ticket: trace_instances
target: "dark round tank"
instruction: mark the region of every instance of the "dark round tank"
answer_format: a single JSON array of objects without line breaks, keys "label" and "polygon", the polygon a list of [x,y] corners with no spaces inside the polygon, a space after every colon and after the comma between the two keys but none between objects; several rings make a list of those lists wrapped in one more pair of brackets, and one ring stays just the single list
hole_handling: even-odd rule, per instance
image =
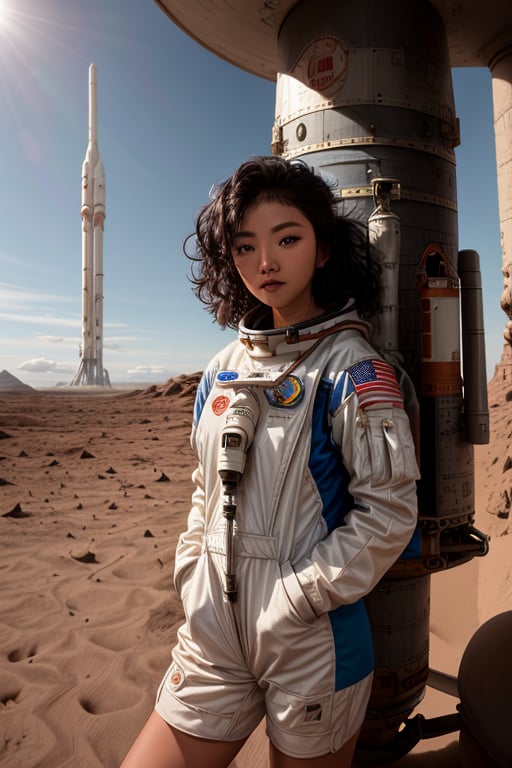
[{"label": "dark round tank", "polygon": [[494,617],[481,626],[470,640],[461,660],[458,677],[462,722],[459,741],[461,762],[464,768],[510,768],[512,764],[512,740],[511,736],[512,712],[512,610]]}]

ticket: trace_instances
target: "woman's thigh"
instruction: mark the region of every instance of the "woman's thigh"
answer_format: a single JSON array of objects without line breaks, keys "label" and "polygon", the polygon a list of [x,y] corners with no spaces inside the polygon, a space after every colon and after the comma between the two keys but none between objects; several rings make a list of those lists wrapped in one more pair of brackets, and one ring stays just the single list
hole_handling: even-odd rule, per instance
[{"label": "woman's thigh", "polygon": [[206,765],[210,768],[226,768],[243,746],[245,739],[232,742],[224,742],[201,739],[179,731],[168,724],[154,710],[122,763],[121,768],[197,768],[197,766]]},{"label": "woman's thigh", "polygon": [[351,768],[353,757],[359,734],[359,730],[356,734],[337,751],[320,757],[304,759],[291,757],[281,752],[274,746],[270,744],[270,768],[304,768],[306,764],[308,768]]}]

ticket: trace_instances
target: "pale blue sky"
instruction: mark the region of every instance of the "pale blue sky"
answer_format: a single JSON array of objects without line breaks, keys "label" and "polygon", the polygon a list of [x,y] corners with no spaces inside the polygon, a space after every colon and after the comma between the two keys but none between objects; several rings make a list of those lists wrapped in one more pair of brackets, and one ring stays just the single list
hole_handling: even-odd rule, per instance
[{"label": "pale blue sky", "polygon": [[[274,113],[275,85],[239,70],[210,54],[176,28],[151,0],[0,0],[0,366],[34,387],[70,381],[77,368],[81,328],[81,167],[87,144],[88,65],[95,61],[98,73],[99,147],[106,171],[107,203],[104,243],[105,343],[104,362],[113,381],[160,382],[175,374],[200,370],[212,355],[233,333],[218,330],[191,292],[187,277],[189,265],[182,253],[182,242],[192,229],[195,212],[206,202],[211,184],[223,180],[241,160],[252,154],[268,154]],[[457,149],[460,248],[475,248],[482,257],[488,374],[502,355],[502,332],[506,319],[498,304],[502,287],[490,73],[483,69],[453,70],[456,108],[461,121],[462,146]]]}]

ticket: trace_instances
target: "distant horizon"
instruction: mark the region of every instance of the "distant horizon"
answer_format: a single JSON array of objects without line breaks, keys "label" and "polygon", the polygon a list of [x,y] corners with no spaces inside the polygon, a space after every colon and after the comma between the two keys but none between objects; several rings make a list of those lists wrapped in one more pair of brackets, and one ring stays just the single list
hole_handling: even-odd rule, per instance
[{"label": "distant horizon", "polygon": [[[169,380],[181,377],[190,377],[202,373],[204,369],[199,369],[188,371],[182,371],[178,373],[172,373],[163,379],[156,379],[152,380],[142,379],[138,381],[122,380],[111,380],[111,386],[89,385],[72,385],[69,381],[44,384],[30,384],[6,369],[0,371],[0,395],[10,390],[2,385],[1,377],[4,372],[6,372],[22,384],[39,392],[55,390],[59,391],[68,390],[72,392],[102,390],[106,392],[117,389],[123,390],[142,389],[146,389],[152,386],[164,386]],[[503,364],[502,359],[503,353],[508,345],[512,351],[512,346],[503,341],[502,352],[498,361],[494,363],[491,374],[487,377],[487,385],[489,385],[496,374],[498,368]]]},{"label": "distant horizon", "polygon": [[[74,392],[101,390],[106,392],[117,389],[123,390],[138,389],[140,388],[145,389],[152,386],[163,386],[171,380],[182,378],[180,377],[188,378],[203,373],[199,370],[187,371],[168,376],[163,380],[146,381],[148,380],[132,381],[115,381],[111,382],[111,386],[93,385],[73,385],[69,382],[58,382],[50,384],[36,385],[28,383],[15,374],[4,368],[0,373],[0,394],[15,390],[16,383],[36,391],[68,390]],[[4,383],[3,374],[7,374],[14,382],[13,386],[9,387],[8,383]]]}]

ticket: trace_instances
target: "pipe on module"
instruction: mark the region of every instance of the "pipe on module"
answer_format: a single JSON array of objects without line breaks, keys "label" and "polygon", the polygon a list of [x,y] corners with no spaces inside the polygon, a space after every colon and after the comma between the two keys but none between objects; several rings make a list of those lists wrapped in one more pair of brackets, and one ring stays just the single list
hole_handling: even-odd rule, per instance
[{"label": "pipe on module", "polygon": [[481,276],[478,253],[473,250],[461,250],[458,255],[458,272],[460,280],[463,374],[465,439],[472,444],[487,444],[489,440],[489,417],[487,393],[486,365]]},{"label": "pipe on module", "polygon": [[381,311],[376,320],[376,327],[374,331],[374,342],[378,349],[391,352],[398,352],[399,348],[398,314],[399,294],[400,238],[400,219],[390,208],[392,192],[398,190],[399,197],[399,183],[397,179],[385,178],[376,178],[372,180],[373,189],[374,209],[368,219],[368,232],[369,242],[378,255],[381,268]]}]

